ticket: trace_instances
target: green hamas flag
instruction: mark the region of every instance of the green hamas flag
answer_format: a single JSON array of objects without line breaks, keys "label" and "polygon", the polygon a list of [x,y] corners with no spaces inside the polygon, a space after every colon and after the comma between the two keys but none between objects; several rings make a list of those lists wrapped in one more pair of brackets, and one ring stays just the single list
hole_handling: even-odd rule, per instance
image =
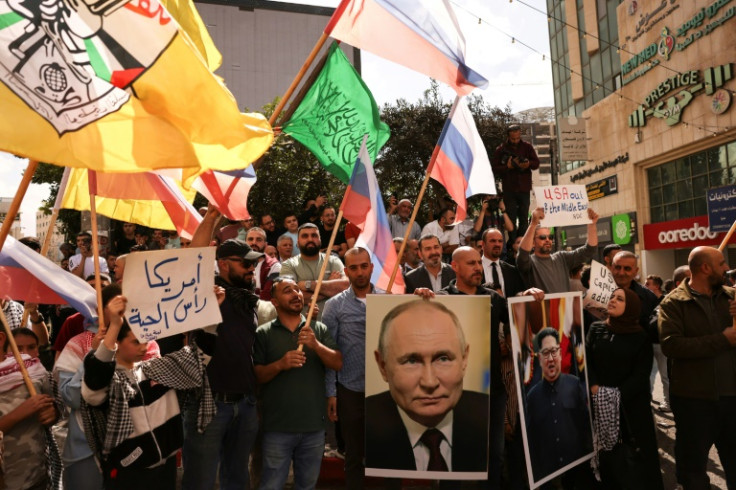
[{"label": "green hamas flag", "polygon": [[344,183],[348,184],[364,135],[368,134],[367,147],[371,157],[374,161],[378,152],[390,137],[390,131],[388,125],[380,121],[379,111],[370,91],[337,44],[333,43],[330,48],[328,57],[322,70],[289,121],[283,125],[282,130],[307,147],[317,158],[326,169]]}]

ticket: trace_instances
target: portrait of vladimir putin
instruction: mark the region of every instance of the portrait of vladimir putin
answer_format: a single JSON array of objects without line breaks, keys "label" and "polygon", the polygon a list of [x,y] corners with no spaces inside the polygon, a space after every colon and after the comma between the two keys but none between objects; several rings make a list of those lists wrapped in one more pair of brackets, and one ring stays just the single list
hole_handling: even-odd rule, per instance
[{"label": "portrait of vladimir putin", "polygon": [[389,311],[382,320],[375,358],[383,380],[388,384],[388,390],[366,398],[366,467],[396,470],[449,472],[487,472],[487,463],[489,398],[486,394],[464,390],[463,385],[470,349],[457,316],[445,306],[435,301],[416,300],[400,304]]}]

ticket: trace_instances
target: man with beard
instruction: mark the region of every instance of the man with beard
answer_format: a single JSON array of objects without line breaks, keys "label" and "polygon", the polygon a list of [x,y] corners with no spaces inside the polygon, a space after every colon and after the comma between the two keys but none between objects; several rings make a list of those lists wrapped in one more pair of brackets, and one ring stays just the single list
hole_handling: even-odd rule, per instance
[{"label": "man with beard", "polygon": [[482,235],[482,251],[483,283],[490,286],[505,297],[515,296],[525,289],[524,282],[516,267],[509,264],[500,259],[503,251],[504,239],[502,232],[495,228],[489,228],[484,231]]},{"label": "man with beard", "polygon": [[364,406],[365,390],[365,369],[366,295],[381,292],[370,283],[373,269],[369,252],[365,248],[357,247],[347,251],[345,255],[345,273],[350,283],[350,288],[334,296],[326,302],[322,319],[343,355],[343,369],[337,373],[328,369],[327,378],[328,413],[331,421],[338,421],[342,436],[345,442],[345,463],[346,485],[348,489],[364,488],[364,432],[365,414]]},{"label": "man with beard", "polygon": [[277,260],[265,254],[265,248],[267,245],[267,235],[265,231],[258,227],[251,227],[246,234],[246,243],[256,252],[264,253],[263,258],[258,261],[254,273],[255,287],[255,291],[261,300],[270,301],[273,281],[278,276],[281,269],[281,263]]},{"label": "man with beard", "polygon": [[521,242],[519,251],[516,261],[516,265],[527,285],[539,288],[548,293],[570,292],[569,270],[574,266],[592,260],[597,252],[598,239],[596,226],[599,216],[591,207],[587,209],[588,218],[592,221],[587,226],[587,244],[572,251],[559,251],[552,253],[554,237],[548,227],[540,226],[540,222],[544,219],[545,213],[543,207],[538,207],[532,213],[532,220]]},{"label": "man with beard", "polygon": [[[537,337],[540,349],[539,355],[543,379],[531,388],[527,396],[527,409],[526,418],[528,443],[532,469],[535,482],[578,460],[592,451],[592,437],[587,406],[586,386],[575,376],[561,373],[561,357],[558,332],[551,328],[544,328],[539,332]],[[563,488],[586,488],[581,486],[575,486],[575,479],[584,478],[585,471],[567,473],[563,479]]]},{"label": "man with beard", "polygon": [[263,421],[263,440],[262,444],[263,468],[260,490],[283,490],[293,459],[295,488],[306,489],[315,487],[319,476],[325,443],[325,415],[327,407],[325,392],[325,369],[341,370],[342,356],[324,324],[315,321],[308,325],[301,313],[304,301],[301,290],[292,278],[281,276],[274,281],[272,302],[277,312],[276,319],[259,327],[256,333],[256,342],[254,355],[255,371],[261,387],[261,394]]},{"label": "man with beard", "polygon": [[[501,343],[501,337],[506,338],[507,333],[502,336],[500,330],[502,324],[509,325],[507,304],[504,298],[494,290],[481,286],[483,278],[483,268],[480,254],[470,247],[459,247],[453,254],[451,266],[456,275],[456,279],[436,294],[443,295],[490,295],[491,307],[490,337],[491,341],[490,398],[489,440],[489,461],[488,470],[489,488],[495,489],[500,488],[504,446],[504,424],[507,395],[501,375],[501,359],[502,355],[508,355],[508,351],[502,354]],[[526,295],[534,295],[537,300],[543,299],[544,293],[540,290],[532,288],[522,293]],[[502,244],[503,237],[498,236]]]},{"label": "man with beard", "polygon": [[[214,282],[225,289],[226,297],[220,307],[223,322],[218,325],[214,354],[207,368],[208,379],[216,406],[216,415],[208,425],[199,428],[199,403],[188,403],[184,413],[184,443],[183,447],[184,469],[181,488],[202,490],[214,488],[219,464],[219,489],[249,489],[250,481],[248,462],[258,429],[258,418],[256,408],[256,381],[252,355],[258,321],[256,313],[258,298],[253,292],[255,263],[264,255],[252,250],[245,242],[231,238],[219,245],[216,255],[219,273]],[[191,247],[208,246],[220,213],[211,205],[194,235]]]},{"label": "man with beard", "polygon": [[418,288],[427,288],[433,291],[438,291],[449,284],[451,280],[455,278],[455,274],[450,265],[442,262],[442,248],[439,238],[433,234],[428,234],[421,237],[419,241],[419,256],[423,262],[422,265],[408,273],[405,278],[406,288],[406,293],[411,294]]},{"label": "man with beard", "polygon": [[724,275],[729,268],[721,251],[711,247],[702,246],[694,248],[687,259],[692,278],[686,279],[660,303],[659,332],[662,351],[669,360],[670,401],[676,426],[676,460],[679,483],[686,489],[710,488],[706,467],[710,449],[715,443],[725,474],[728,488],[736,488],[736,425],[733,421],[733,414],[736,409],[736,328],[732,327],[736,309],[733,288],[724,285]]},{"label": "man with beard", "polygon": [[298,228],[298,247],[301,252],[298,256],[289,259],[283,262],[280,275],[293,277],[304,296],[304,314],[307,315],[312,297],[315,290],[321,269],[324,261],[328,261],[323,280],[320,288],[318,302],[319,312],[315,318],[320,319],[326,300],[343,291],[349,286],[349,282],[343,275],[343,263],[336,256],[320,253],[321,243],[318,227],[311,223],[305,223]]},{"label": "man with beard", "polygon": [[[326,252],[326,248],[329,243],[332,234],[336,224],[336,215],[334,207],[327,205],[321,211],[320,218],[321,222],[319,227],[320,239],[323,246],[321,250],[322,252]],[[344,232],[338,230],[331,253],[337,253],[341,259],[347,250],[348,249]]]},{"label": "man with beard", "polygon": [[507,128],[508,140],[495,149],[491,162],[496,181],[502,180],[504,200],[508,216],[516,229],[516,236],[523,235],[527,228],[527,219],[530,201],[530,192],[532,188],[532,171],[539,168],[540,161],[532,145],[523,141],[521,137],[521,126],[513,125]]},{"label": "man with beard", "polygon": [[[403,239],[413,210],[413,203],[408,199],[403,199],[396,204],[396,197],[392,196],[389,200],[389,211],[388,209],[389,226],[393,237]],[[412,225],[411,231],[409,235],[409,239],[419,240],[421,233],[421,229],[416,220]]]}]

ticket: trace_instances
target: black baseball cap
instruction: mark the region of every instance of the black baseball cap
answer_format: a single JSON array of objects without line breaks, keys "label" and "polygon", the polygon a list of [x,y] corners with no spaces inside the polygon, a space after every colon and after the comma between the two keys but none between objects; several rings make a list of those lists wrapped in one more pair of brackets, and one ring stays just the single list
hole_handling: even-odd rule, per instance
[{"label": "black baseball cap", "polygon": [[265,255],[262,253],[253,251],[250,246],[243,241],[238,239],[228,239],[219,246],[216,252],[216,258],[219,259],[227,257],[241,257],[248,260],[256,261]]}]

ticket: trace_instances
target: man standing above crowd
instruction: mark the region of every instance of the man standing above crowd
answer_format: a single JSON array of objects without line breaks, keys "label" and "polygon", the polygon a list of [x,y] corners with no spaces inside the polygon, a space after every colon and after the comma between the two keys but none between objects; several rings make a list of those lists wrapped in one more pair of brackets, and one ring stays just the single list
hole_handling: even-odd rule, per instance
[{"label": "man standing above crowd", "polygon": [[298,246],[301,251],[300,255],[287,260],[282,263],[281,276],[290,276],[294,278],[304,297],[304,314],[307,314],[312,296],[315,290],[321,269],[324,261],[328,261],[323,281],[320,288],[318,301],[319,313],[315,318],[320,319],[327,299],[345,290],[350,284],[343,274],[343,264],[340,259],[330,254],[320,253],[321,243],[319,231],[316,225],[309,222],[298,227]]},{"label": "man standing above crowd", "polygon": [[[388,213],[389,225],[393,238],[404,238],[413,209],[413,205],[409,199],[403,199],[396,204],[396,197],[392,196],[389,200],[390,207]],[[419,224],[415,221],[412,225],[411,231],[408,238],[418,240],[422,234]]]},{"label": "man standing above crowd", "polygon": [[493,285],[492,289],[499,291],[505,297],[515,296],[524,290],[525,286],[523,280],[516,267],[510,265],[500,259],[503,250],[504,238],[500,230],[493,228],[489,228],[484,231],[482,237],[483,248],[482,265],[484,278],[483,283],[486,284],[490,283]]},{"label": "man standing above crowd", "polygon": [[507,127],[507,141],[497,147],[492,158],[492,169],[496,179],[502,181],[504,200],[508,216],[515,227],[517,236],[523,235],[527,228],[527,219],[530,201],[530,192],[532,188],[532,170],[537,170],[540,164],[539,159],[532,145],[523,141],[521,137],[521,128],[518,124]]},{"label": "man standing above crowd", "polygon": [[328,399],[328,412],[332,421],[338,421],[341,433],[345,443],[345,463],[346,489],[363,489],[364,481],[364,433],[365,415],[364,405],[365,391],[365,345],[366,323],[366,295],[378,292],[370,282],[373,269],[369,252],[360,246],[347,251],[345,255],[345,274],[350,282],[349,288],[326,301],[322,318],[343,357],[343,368],[337,373],[328,369],[326,386]]},{"label": "man standing above crowd", "polygon": [[422,231],[422,237],[430,234],[439,237],[440,243],[442,250],[443,261],[449,263],[452,252],[460,245],[458,228],[453,224],[455,220],[455,212],[450,208],[445,208],[440,211],[438,219],[426,224]]},{"label": "man standing above crowd", "polygon": [[734,289],[724,285],[724,275],[729,268],[722,253],[714,248],[701,246],[694,248],[687,259],[692,278],[685,280],[660,303],[659,330],[662,351],[668,357],[670,368],[670,400],[676,426],[676,461],[678,478],[684,489],[710,489],[707,467],[710,448],[716,444],[728,488],[736,488],[736,424],[733,419],[736,408],[736,330],[733,326],[736,309]]},{"label": "man standing above crowd", "polygon": [[[272,301],[277,311],[278,318],[258,328],[254,355],[255,369],[259,383],[262,385],[263,441],[262,445],[263,467],[260,490],[283,490],[293,459],[295,488],[302,489],[315,488],[319,476],[325,441],[325,415],[327,407],[325,392],[325,368],[340,370],[342,366],[342,356],[324,324],[317,322],[307,325],[301,313],[304,302],[302,291],[292,278],[282,276],[275,280]],[[296,349],[301,343],[303,350]]]},{"label": "man standing above crowd", "polygon": [[447,286],[455,276],[451,266],[442,262],[442,249],[439,238],[431,234],[423,235],[419,241],[419,256],[424,264],[406,274],[405,281],[407,294],[412,294],[416,288],[428,288],[435,292]]},{"label": "man standing above crowd", "polygon": [[539,288],[548,294],[566,292],[570,291],[569,272],[573,266],[592,260],[597,250],[598,240],[596,225],[599,215],[591,208],[587,209],[588,216],[591,221],[587,226],[587,244],[572,251],[559,251],[552,253],[554,238],[549,228],[538,225],[544,218],[544,208],[538,207],[533,211],[531,222],[521,242],[516,264],[527,285]]},{"label": "man standing above crowd", "polygon": [[[206,370],[216,409],[216,415],[201,433],[199,429],[199,403],[189,403],[184,412],[184,442],[183,447],[184,469],[182,484],[183,490],[208,490],[214,487],[219,467],[219,488],[231,490],[249,488],[250,482],[248,463],[258,430],[258,417],[256,407],[256,379],[253,364],[253,349],[258,320],[256,313],[258,297],[252,293],[255,265],[263,254],[252,250],[247,244],[239,240],[233,239],[224,241],[218,248],[216,254],[219,273],[214,283],[224,288],[226,296],[220,307],[222,322],[218,325],[214,354]],[[220,214],[214,207],[210,207],[193,237],[191,247],[208,246]]]}]

